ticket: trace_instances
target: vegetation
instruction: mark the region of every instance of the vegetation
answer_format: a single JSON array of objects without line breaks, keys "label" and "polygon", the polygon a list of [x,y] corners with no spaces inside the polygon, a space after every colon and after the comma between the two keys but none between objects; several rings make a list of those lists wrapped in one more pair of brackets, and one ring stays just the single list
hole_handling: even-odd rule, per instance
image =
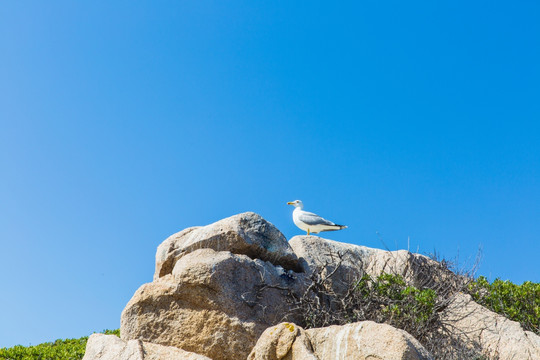
[{"label": "vegetation", "polygon": [[393,274],[383,273],[375,279],[365,274],[349,288],[345,296],[338,296],[334,291],[330,282],[324,277],[320,277],[314,282],[314,286],[301,299],[295,299],[297,306],[297,313],[302,314],[301,325],[306,328],[321,327],[332,325],[341,325],[354,322],[369,320],[379,323],[385,323],[406,331],[418,340],[438,359],[479,359],[478,349],[469,348],[463,344],[459,340],[453,333],[454,329],[447,328],[440,315],[449,302],[448,298],[440,295],[438,291],[428,288],[420,288],[406,284],[402,276]]},{"label": "vegetation", "polygon": [[473,298],[477,302],[493,311],[503,315],[512,320],[519,322],[525,330],[528,330],[540,335],[540,283],[525,282],[521,285],[516,285],[509,281],[505,281],[497,279],[490,284],[485,277],[481,276],[467,286],[467,291]]},{"label": "vegetation", "polygon": [[419,289],[413,286],[407,286],[405,282],[401,276],[383,273],[379,276],[375,280],[365,274],[358,283],[355,290],[359,299],[364,300],[367,306],[367,311],[377,315],[377,322],[381,322],[388,323],[405,330],[414,327],[417,332],[421,332],[420,328],[428,328],[430,323],[435,319],[438,308],[437,299],[437,293],[431,289]]},{"label": "vegetation", "polygon": [[456,270],[453,262],[445,260],[435,262],[428,266],[421,258],[416,258],[411,261],[421,261],[410,266],[416,269],[414,284],[407,283],[403,277],[390,269],[390,273],[384,273],[375,278],[365,274],[358,279],[343,287],[334,276],[339,270],[345,254],[332,254],[333,260],[319,267],[311,276],[311,283],[303,296],[290,300],[296,305],[295,313],[300,314],[302,327],[309,328],[343,324],[367,320],[388,324],[406,331],[418,340],[438,359],[482,359],[478,345],[463,343],[460,334],[456,334],[456,329],[446,322],[441,315],[450,303],[454,295],[459,292],[469,293],[475,301],[495,312],[520,323],[524,329],[540,334],[540,284],[529,282],[519,285],[497,279],[491,285],[482,275],[475,280],[473,275],[477,264],[468,272]]},{"label": "vegetation", "polygon": [[[77,339],[60,339],[53,342],[49,342],[27,347],[19,345],[9,348],[0,348],[0,360],[73,360],[82,359],[84,355],[88,337],[82,337]],[[113,334],[119,336],[120,334],[119,330],[104,330],[103,334]]]},{"label": "vegetation", "polygon": [[452,326],[442,318],[443,311],[449,306],[453,295],[467,287],[472,278],[469,274],[456,275],[451,269],[452,264],[448,261],[430,262],[422,257],[416,257],[411,260],[416,263],[410,266],[415,269],[414,283],[408,283],[395,269],[387,268],[387,272],[374,278],[365,273],[355,280],[347,284],[340,282],[340,268],[346,254],[329,254],[332,259],[311,273],[311,282],[304,294],[291,300],[295,305],[294,313],[300,316],[300,325],[309,328],[343,324],[367,320],[388,324],[406,331],[422,343],[424,347],[434,355],[436,359],[481,359],[479,348],[471,344],[465,344]]}]

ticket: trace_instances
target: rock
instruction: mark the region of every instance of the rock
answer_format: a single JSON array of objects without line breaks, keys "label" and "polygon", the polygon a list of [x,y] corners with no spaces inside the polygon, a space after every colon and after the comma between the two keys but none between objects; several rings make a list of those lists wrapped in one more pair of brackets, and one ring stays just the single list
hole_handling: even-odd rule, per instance
[{"label": "rock", "polygon": [[315,355],[320,359],[367,360],[375,359],[396,360],[410,360],[433,359],[429,353],[416,339],[406,332],[385,324],[380,324],[370,321],[365,321],[339,326],[331,326],[306,330]]},{"label": "rock", "polygon": [[334,290],[338,294],[344,294],[352,283],[366,273],[374,278],[383,273],[399,274],[409,283],[418,287],[434,287],[436,283],[443,283],[447,286],[451,283],[457,283],[458,279],[453,273],[446,269],[439,263],[423,255],[411,253],[405,250],[388,251],[350,244],[342,243],[314,236],[295,236],[289,242],[294,251],[299,258],[299,263],[306,274],[311,274],[319,268],[326,268],[321,274],[329,274],[336,270],[330,281]]},{"label": "rock", "polygon": [[156,280],[171,273],[177,260],[183,255],[182,240],[192,232],[202,227],[189,227],[170,236],[159,245],[156,252],[155,271],[153,279]]},{"label": "rock", "polygon": [[263,260],[268,261],[285,269],[299,271],[298,260],[282,233],[272,224],[253,212],[245,212],[219,221],[203,227],[191,227],[172,235],[159,246],[156,255],[156,267],[154,280],[171,273],[175,263],[183,256],[198,249],[207,248],[217,251],[229,251],[235,254],[244,254],[253,259],[257,258]]},{"label": "rock", "polygon": [[525,333],[527,336],[527,337],[535,349],[537,349],[537,351],[540,351],[540,336],[530,331],[525,331]]},{"label": "rock", "polygon": [[444,321],[452,330],[452,335],[460,339],[471,347],[477,347],[487,358],[529,360],[540,359],[540,337],[531,332],[523,330],[519,324],[489,310],[473,301],[470,295],[460,293],[456,295],[442,316]]},{"label": "rock", "polygon": [[207,357],[182,350],[177,348],[148,343],[137,340],[124,341],[114,335],[94,334],[89,337],[86,348],[85,354],[82,360],[212,360]]},{"label": "rock", "polygon": [[290,360],[294,359],[311,360],[319,360],[313,353],[310,342],[305,333],[304,329],[292,323],[281,323],[266,329],[259,339],[248,357],[248,360],[278,360],[285,359]]},{"label": "rock", "polygon": [[290,292],[298,294],[304,291],[305,276],[284,269],[269,262],[225,251],[215,251],[211,249],[199,249],[179,257],[171,273],[143,286],[137,291],[124,310],[121,319],[121,337],[126,340],[136,339],[168,346],[173,346],[207,356],[215,360],[222,359],[239,359],[246,358],[262,332],[268,327],[287,319],[290,310],[288,301]]},{"label": "rock", "polygon": [[279,360],[283,359],[292,360],[330,359],[335,360],[370,360],[374,359],[397,360],[423,360],[432,359],[431,355],[419,342],[406,332],[385,324],[380,324],[370,321],[365,321],[341,326],[332,326],[305,330],[293,323],[283,323],[269,328],[263,333],[250,354],[247,360]]},{"label": "rock", "polygon": [[[322,275],[326,276],[330,273],[334,272],[334,274],[330,279],[331,286],[337,294],[344,294],[349,286],[364,274],[365,263],[369,258],[372,252],[370,248],[347,244],[324,239],[317,236],[296,236],[291,239],[289,243],[298,257],[302,271],[309,275],[317,271],[322,268]],[[336,271],[336,266],[341,260],[341,264]]]}]

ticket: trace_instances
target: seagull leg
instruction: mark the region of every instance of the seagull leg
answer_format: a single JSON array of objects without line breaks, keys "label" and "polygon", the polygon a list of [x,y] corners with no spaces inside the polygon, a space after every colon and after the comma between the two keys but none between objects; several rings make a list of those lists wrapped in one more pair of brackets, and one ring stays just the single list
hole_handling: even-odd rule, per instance
[{"label": "seagull leg", "polygon": [[308,227],[307,231],[307,235],[310,235],[310,231]]}]

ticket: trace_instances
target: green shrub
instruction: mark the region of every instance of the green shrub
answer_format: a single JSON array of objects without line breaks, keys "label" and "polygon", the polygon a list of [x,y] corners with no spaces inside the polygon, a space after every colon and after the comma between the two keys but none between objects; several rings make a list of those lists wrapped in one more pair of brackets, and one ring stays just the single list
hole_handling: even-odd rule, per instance
[{"label": "green shrub", "polygon": [[430,323],[436,318],[435,310],[437,306],[437,293],[431,289],[419,289],[413,286],[407,286],[402,276],[384,273],[374,279],[365,274],[357,284],[357,288],[358,304],[355,306],[370,307],[369,314],[365,319],[361,319],[356,316],[356,321],[364,320],[368,319],[388,323],[394,326],[412,331],[411,326],[418,331],[425,327],[429,327]]},{"label": "green shrub", "polygon": [[[519,322],[524,329],[540,334],[540,284],[528,282],[518,285],[498,279],[490,283],[482,276],[474,280],[474,269],[467,272],[456,270],[451,261],[437,261],[438,266],[423,266],[424,262],[412,265],[418,271],[412,284],[407,284],[402,276],[392,273],[386,273],[374,278],[365,274],[360,278],[345,284],[333,279],[341,265],[343,254],[332,254],[336,260],[334,265],[325,264],[316,269],[310,276],[311,281],[305,293],[301,297],[293,296],[294,312],[301,317],[300,325],[309,328],[343,324],[367,320],[388,324],[406,331],[418,340],[438,359],[486,359],[481,354],[480,344],[463,340],[467,334],[459,333],[442,315],[457,293],[469,293],[476,302],[512,320]],[[339,287],[339,294],[335,292],[336,283]]]},{"label": "green shrub", "polygon": [[540,335],[540,283],[525,282],[521,285],[517,285],[509,281],[504,281],[497,279],[490,284],[486,277],[480,276],[474,281],[470,283],[467,290],[476,302],[512,320],[519,322],[525,330],[528,330]]},{"label": "green shrub", "polygon": [[[453,329],[448,328],[441,317],[441,313],[447,306],[449,302],[448,294],[454,289],[454,284],[443,285],[432,288],[423,286],[419,287],[408,285],[401,275],[385,273],[375,278],[365,274],[359,279],[350,284],[345,295],[339,295],[334,292],[331,280],[332,273],[320,270],[311,276],[312,283],[307,292],[300,298],[296,298],[292,301],[296,304],[295,312],[302,317],[301,325],[306,328],[323,327],[331,325],[339,325],[368,320],[374,321],[378,323],[385,323],[406,331],[418,340],[438,359],[478,359],[478,348],[466,346],[452,333]],[[324,273],[331,275],[325,277]]]},{"label": "green shrub", "polygon": [[311,273],[306,291],[299,297],[291,293],[291,302],[294,306],[291,312],[303,327],[308,328],[338,325],[368,320],[387,324],[406,331],[419,341],[436,359],[454,360],[473,359],[482,359],[480,344],[462,341],[464,337],[443,316],[445,310],[451,303],[455,294],[463,291],[473,278],[467,273],[453,273],[450,262],[442,261],[427,266],[423,258],[413,259],[417,262],[410,266],[415,269],[415,280],[409,283],[397,272],[389,268],[390,272],[374,277],[365,274],[345,284],[339,278],[334,279],[342,264],[344,253],[330,253],[335,260],[321,265]]},{"label": "green shrub", "polygon": [[[48,342],[33,346],[23,346],[19,345],[9,348],[0,348],[0,360],[75,360],[82,359],[84,355],[88,337],[87,336],[76,339],[60,339],[53,342]],[[120,335],[119,330],[104,330],[103,333],[110,335]]]}]

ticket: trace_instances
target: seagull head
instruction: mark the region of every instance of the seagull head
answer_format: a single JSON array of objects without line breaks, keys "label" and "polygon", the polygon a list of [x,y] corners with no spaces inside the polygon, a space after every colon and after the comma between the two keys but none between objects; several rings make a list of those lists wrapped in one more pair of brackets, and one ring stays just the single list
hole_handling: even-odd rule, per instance
[{"label": "seagull head", "polygon": [[289,205],[292,205],[297,208],[303,209],[303,205],[302,201],[298,200],[296,200],[294,201],[286,203]]}]

